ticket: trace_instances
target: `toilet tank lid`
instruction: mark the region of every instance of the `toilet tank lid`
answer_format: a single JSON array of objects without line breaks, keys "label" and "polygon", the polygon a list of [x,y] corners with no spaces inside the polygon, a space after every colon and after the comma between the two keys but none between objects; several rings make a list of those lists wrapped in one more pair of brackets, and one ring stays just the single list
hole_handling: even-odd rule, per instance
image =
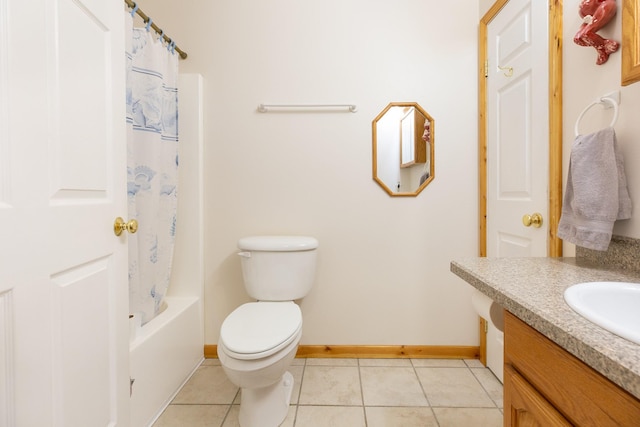
[{"label": "toilet tank lid", "polygon": [[312,237],[306,236],[250,236],[242,238],[238,241],[238,246],[240,250],[257,251],[306,251],[316,249],[319,245],[318,240]]}]

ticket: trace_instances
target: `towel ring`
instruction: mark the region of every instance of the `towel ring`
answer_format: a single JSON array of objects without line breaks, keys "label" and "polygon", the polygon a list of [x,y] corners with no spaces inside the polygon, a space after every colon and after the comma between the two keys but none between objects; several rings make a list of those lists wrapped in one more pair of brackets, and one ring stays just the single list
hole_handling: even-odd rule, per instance
[{"label": "towel ring", "polygon": [[594,101],[590,104],[581,112],[576,121],[574,131],[576,137],[580,135],[579,130],[579,124],[586,112],[592,107],[599,104],[608,103],[614,108],[614,112],[610,127],[613,127],[617,121],[618,115],[618,103],[614,99],[607,97],[603,97]]}]

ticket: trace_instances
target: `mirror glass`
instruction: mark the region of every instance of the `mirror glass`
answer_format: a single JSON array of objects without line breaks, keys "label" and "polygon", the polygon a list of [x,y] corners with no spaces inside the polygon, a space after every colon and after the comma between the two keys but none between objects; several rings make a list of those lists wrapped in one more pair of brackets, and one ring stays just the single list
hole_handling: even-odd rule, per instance
[{"label": "mirror glass", "polygon": [[373,147],[373,178],[390,196],[417,196],[434,178],[434,120],[419,104],[411,102],[392,102],[379,113],[372,123]]}]

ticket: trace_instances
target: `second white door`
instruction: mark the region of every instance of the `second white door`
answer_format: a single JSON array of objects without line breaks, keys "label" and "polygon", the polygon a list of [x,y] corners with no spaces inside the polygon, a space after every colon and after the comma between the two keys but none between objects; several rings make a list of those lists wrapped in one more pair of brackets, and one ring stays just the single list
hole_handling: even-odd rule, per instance
[{"label": "second white door", "polygon": [[[547,256],[548,222],[546,218],[548,210],[548,149],[549,145],[548,100],[548,11],[546,2],[527,0],[510,0],[488,25],[487,32],[487,177],[487,256],[508,257]],[[523,225],[523,216],[538,213],[543,217],[541,227]]]}]

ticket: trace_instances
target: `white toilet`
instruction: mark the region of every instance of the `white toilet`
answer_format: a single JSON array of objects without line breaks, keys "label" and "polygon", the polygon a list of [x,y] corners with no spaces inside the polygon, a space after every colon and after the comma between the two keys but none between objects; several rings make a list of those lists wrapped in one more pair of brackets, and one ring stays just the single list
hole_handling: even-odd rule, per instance
[{"label": "white toilet", "polygon": [[241,388],[241,399],[239,420],[241,427],[275,427],[281,424],[287,415],[293,386],[293,376],[287,370],[296,353],[302,332],[302,317],[300,307],[293,301],[307,295],[314,283],[318,242],[315,238],[299,236],[255,236],[240,239],[238,243],[244,282],[247,293],[258,301],[243,304],[226,317],[221,328],[217,351],[220,362],[229,380]]}]

